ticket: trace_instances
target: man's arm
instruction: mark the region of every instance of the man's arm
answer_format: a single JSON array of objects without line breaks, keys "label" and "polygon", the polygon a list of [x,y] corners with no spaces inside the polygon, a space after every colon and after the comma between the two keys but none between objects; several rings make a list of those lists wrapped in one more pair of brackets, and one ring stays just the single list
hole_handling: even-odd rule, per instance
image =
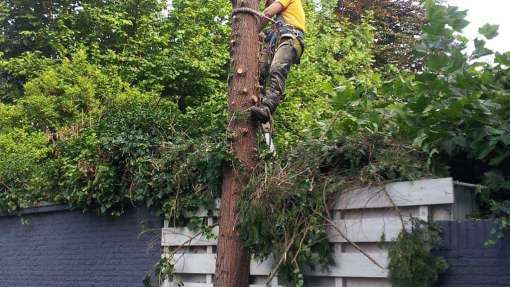
[{"label": "man's arm", "polygon": [[[263,12],[266,17],[271,18],[277,14],[284,10],[284,6],[278,1],[274,1],[270,6],[266,8]],[[269,20],[264,18],[265,19],[261,19],[259,30],[262,30]]]}]

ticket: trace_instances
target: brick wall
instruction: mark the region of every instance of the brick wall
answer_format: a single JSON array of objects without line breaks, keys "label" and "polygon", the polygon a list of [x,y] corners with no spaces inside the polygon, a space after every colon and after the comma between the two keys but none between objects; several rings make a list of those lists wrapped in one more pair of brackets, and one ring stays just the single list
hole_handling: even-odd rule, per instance
[{"label": "brick wall", "polygon": [[[133,210],[119,218],[100,217],[90,214],[56,209],[51,211],[30,213],[24,216],[30,222],[23,226],[19,217],[7,216],[0,216],[0,287],[24,287],[35,286],[44,287],[48,286],[57,287],[71,286],[75,287],[108,286],[143,286],[142,281],[145,274],[160,257],[161,251],[159,246],[160,240],[159,229],[161,225],[161,220],[143,209]],[[159,231],[141,234],[142,230],[155,229]]]},{"label": "brick wall", "polygon": [[453,221],[441,223],[443,228],[444,248],[436,253],[443,256],[447,259],[449,266],[448,271],[442,275],[435,287],[506,287],[510,286],[510,233],[504,239],[494,246],[489,247],[485,247],[484,244],[488,237],[492,228],[492,223],[489,221]]}]

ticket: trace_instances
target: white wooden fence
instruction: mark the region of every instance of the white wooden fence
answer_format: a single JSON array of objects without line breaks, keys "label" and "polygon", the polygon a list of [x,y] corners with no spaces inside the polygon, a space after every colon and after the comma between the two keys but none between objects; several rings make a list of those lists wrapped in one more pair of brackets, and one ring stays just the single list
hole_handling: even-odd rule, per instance
[{"label": "white wooden fence", "polygon": [[[334,245],[336,265],[332,266],[327,270],[318,269],[307,271],[306,286],[317,287],[390,287],[387,279],[388,271],[377,266],[350,244],[338,231],[360,247],[382,266],[387,266],[388,260],[387,249],[382,241],[389,242],[396,238],[404,226],[409,227],[411,217],[427,220],[446,220],[461,219],[474,210],[474,197],[472,190],[456,184],[449,178],[387,184],[383,187],[372,187],[340,193],[333,211],[335,227],[329,229],[330,240]],[[186,244],[190,245],[174,257],[176,273],[184,283],[184,287],[212,287],[216,255],[216,240],[208,240],[192,232],[185,228],[164,228],[162,232],[162,246],[167,250]],[[251,261],[251,287],[264,287],[268,275],[272,269],[272,260],[261,262]],[[208,216],[206,212],[198,212],[195,216],[208,217],[208,223],[212,226],[214,222],[214,216]],[[166,287],[177,286],[174,282],[165,282]],[[273,279],[270,286],[279,286],[277,279]]]}]

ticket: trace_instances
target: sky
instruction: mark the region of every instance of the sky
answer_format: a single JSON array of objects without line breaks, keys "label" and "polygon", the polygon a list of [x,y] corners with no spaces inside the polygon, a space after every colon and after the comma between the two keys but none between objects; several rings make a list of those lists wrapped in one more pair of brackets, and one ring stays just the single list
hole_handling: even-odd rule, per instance
[{"label": "sky", "polygon": [[468,10],[467,20],[472,23],[463,31],[465,36],[472,40],[478,36],[478,28],[487,23],[500,25],[499,30],[499,35],[495,38],[488,41],[486,46],[489,48],[499,52],[505,52],[510,51],[510,0],[448,0],[447,3],[453,6],[457,6],[463,10]]}]

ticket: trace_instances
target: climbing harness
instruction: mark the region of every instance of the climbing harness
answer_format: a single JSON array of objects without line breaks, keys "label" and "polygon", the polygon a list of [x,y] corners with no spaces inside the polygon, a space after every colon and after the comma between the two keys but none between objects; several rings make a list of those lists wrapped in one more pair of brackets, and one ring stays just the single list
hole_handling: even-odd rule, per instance
[{"label": "climbing harness", "polygon": [[284,38],[289,37],[295,39],[299,39],[303,44],[304,42],[304,32],[287,23],[286,22],[282,15],[283,14],[280,14],[276,15],[276,20],[277,28],[279,31],[281,39],[282,38]]}]

